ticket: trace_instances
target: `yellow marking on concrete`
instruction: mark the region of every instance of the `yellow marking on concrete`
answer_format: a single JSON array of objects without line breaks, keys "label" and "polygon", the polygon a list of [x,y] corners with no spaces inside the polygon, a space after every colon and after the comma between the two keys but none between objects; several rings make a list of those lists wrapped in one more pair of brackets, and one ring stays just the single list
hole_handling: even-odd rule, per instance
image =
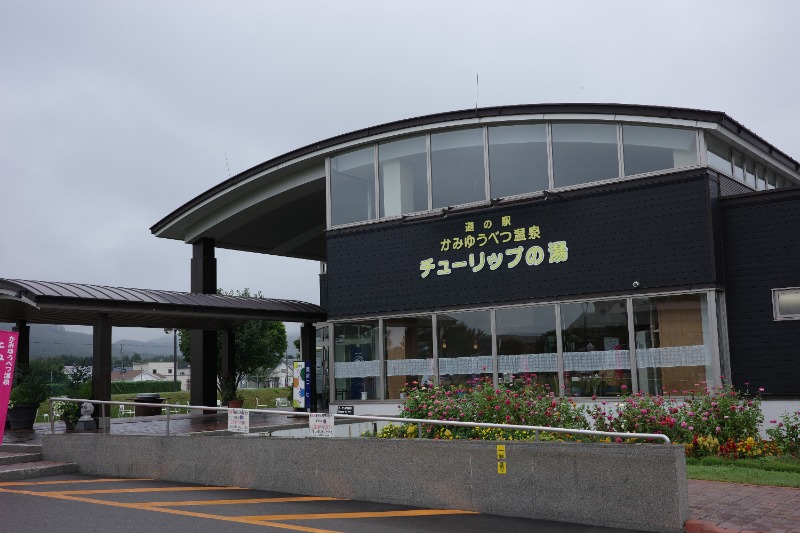
[{"label": "yellow marking on concrete", "polygon": [[171,492],[194,491],[232,490],[248,490],[240,487],[209,487],[203,486],[201,487],[149,487],[118,489],[97,489],[81,490],[61,491],[53,492],[53,494],[72,495],[95,494],[139,493],[156,492]]},{"label": "yellow marking on concrete", "polygon": [[34,482],[29,481],[7,482],[0,482],[0,487],[9,486],[36,486],[61,484],[84,483],[98,483],[115,482],[138,481],[152,481],[152,478],[127,478],[125,479],[115,478],[104,479],[89,479],[67,480],[42,481]]},{"label": "yellow marking on concrete", "polygon": [[391,517],[402,517],[425,516],[447,515],[480,514],[473,511],[454,510],[421,509],[419,510],[408,510],[364,512],[324,513],[290,514],[251,516],[240,517],[249,519],[274,521],[295,520],[332,519],[386,518]]},{"label": "yellow marking on concrete", "polygon": [[11,493],[65,500],[137,510],[144,510],[154,512],[199,518],[203,518],[220,521],[242,523],[309,533],[343,533],[335,530],[329,530],[258,520],[254,520],[247,517],[234,517],[201,513],[143,505],[135,503],[124,503],[80,497],[63,493],[41,492],[0,488],[0,493]]},{"label": "yellow marking on concrete", "polygon": [[158,507],[187,506],[206,505],[229,505],[244,504],[267,503],[296,502],[325,501],[337,501],[341,498],[325,497],[280,497],[278,498],[259,498],[249,499],[215,500],[176,501],[174,502],[165,501],[157,502],[141,502],[139,505]]}]

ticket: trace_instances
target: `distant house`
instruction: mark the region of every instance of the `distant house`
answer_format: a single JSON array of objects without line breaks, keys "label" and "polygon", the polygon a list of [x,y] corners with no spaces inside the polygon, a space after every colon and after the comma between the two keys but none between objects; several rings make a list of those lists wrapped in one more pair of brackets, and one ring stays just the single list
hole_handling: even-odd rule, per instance
[{"label": "distant house", "polygon": [[125,368],[127,369],[113,370],[111,374],[111,381],[114,382],[149,381],[162,381],[162,378],[156,374],[139,369]]},{"label": "distant house", "polygon": [[[145,362],[147,363],[134,364],[129,372],[132,370],[144,372],[154,376],[154,380],[165,381],[171,381],[175,379],[173,375],[174,371],[174,364],[171,362]],[[181,390],[188,390],[187,384],[190,376],[190,368],[177,368],[177,379],[181,384]]]}]

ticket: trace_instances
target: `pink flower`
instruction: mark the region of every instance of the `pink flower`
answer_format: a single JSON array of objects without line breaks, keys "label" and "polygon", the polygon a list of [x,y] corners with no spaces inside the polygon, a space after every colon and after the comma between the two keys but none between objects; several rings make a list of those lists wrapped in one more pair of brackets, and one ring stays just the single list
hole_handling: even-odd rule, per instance
[{"label": "pink flower", "polygon": [[777,423],[777,421],[775,420],[770,420],[769,422],[773,424]]},{"label": "pink flower", "polygon": [[687,427],[687,423],[685,422],[681,422],[681,424],[680,424],[682,428],[686,428]]},{"label": "pink flower", "polygon": [[763,387],[759,387],[758,391],[760,392],[764,392],[765,390],[765,388]]},{"label": "pink flower", "polygon": [[718,426],[715,428],[716,432],[721,432],[721,428],[722,427]]}]

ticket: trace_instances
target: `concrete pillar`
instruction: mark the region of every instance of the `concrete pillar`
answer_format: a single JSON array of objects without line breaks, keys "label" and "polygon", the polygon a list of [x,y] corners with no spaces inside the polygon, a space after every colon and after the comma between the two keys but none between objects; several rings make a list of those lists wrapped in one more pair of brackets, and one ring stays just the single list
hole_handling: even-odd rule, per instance
[{"label": "concrete pillar", "polygon": [[[215,331],[194,329],[191,332],[190,354],[191,372],[191,384],[190,401],[192,405],[216,406],[217,348],[217,336]],[[207,238],[203,238],[192,244],[193,255],[191,261],[191,292],[201,294],[216,294],[217,288],[217,267],[214,255],[214,240]]]}]

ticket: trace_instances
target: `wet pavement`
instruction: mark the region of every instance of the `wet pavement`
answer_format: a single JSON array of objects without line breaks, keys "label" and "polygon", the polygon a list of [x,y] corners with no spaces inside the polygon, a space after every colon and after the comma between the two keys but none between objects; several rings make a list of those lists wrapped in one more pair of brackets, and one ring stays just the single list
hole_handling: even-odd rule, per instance
[{"label": "wet pavement", "polygon": [[[227,414],[221,411],[220,414],[174,414],[169,416],[169,434],[173,436],[212,432],[227,431]],[[111,418],[110,434],[167,436],[167,415],[157,416]],[[276,411],[272,413],[250,413],[250,422],[251,432],[293,428],[307,425],[307,417],[296,417],[291,410],[283,411]],[[6,429],[2,444],[28,444],[41,445],[42,435],[51,433],[51,425],[47,423],[34,424],[34,429]],[[63,421],[57,421],[54,425],[54,433],[65,433],[67,429]],[[102,433],[102,429],[95,432]]]},{"label": "wet pavement", "polygon": [[[691,533],[763,532],[768,533],[800,533],[800,489],[693,480],[688,480],[689,502],[689,520],[686,525],[686,532]],[[169,416],[169,435],[222,432],[227,431],[227,415],[178,414]],[[162,415],[147,417],[115,418],[111,420],[110,434],[166,436],[167,417]],[[308,425],[305,417],[294,417],[291,411],[268,413],[251,413],[250,423],[251,431],[267,431]],[[6,429],[2,444],[41,444],[42,436],[51,432],[50,423],[35,425],[34,429],[20,430]],[[66,431],[64,423],[60,421],[55,423],[55,433],[62,433]]]}]

